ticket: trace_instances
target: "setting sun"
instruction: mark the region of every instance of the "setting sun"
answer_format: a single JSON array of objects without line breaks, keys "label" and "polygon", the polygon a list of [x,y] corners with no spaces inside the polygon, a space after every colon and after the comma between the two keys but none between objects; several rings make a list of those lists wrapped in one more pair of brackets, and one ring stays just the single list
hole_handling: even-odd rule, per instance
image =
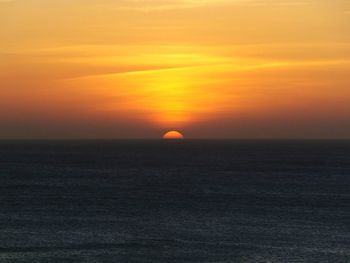
[{"label": "setting sun", "polygon": [[166,133],[165,133],[163,137],[163,139],[184,139],[184,137],[180,132],[176,131],[170,131]]}]

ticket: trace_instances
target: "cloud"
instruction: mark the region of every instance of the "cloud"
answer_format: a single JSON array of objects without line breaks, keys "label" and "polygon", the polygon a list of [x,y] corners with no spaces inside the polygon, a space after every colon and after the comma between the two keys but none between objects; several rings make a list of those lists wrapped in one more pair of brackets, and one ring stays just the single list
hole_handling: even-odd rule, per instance
[{"label": "cloud", "polygon": [[143,11],[159,11],[177,9],[184,9],[211,6],[236,5],[252,5],[256,6],[275,5],[298,5],[310,3],[311,0],[294,0],[288,1],[266,0],[126,0],[119,4],[120,5],[116,8],[120,10]]}]

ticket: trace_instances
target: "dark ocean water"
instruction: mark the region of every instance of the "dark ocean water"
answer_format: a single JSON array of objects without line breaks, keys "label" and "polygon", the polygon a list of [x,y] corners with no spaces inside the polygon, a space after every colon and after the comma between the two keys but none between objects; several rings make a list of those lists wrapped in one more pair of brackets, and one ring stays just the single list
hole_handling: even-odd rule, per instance
[{"label": "dark ocean water", "polygon": [[11,141],[0,143],[0,262],[114,262],[148,262],[152,263],[183,262],[213,263],[260,262],[350,262],[350,141],[89,141]]}]

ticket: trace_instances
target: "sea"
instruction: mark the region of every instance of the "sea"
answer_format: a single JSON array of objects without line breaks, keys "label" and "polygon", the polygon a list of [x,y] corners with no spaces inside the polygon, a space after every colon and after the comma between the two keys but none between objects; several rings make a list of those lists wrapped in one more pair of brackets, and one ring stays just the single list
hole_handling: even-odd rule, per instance
[{"label": "sea", "polygon": [[61,263],[69,262],[138,263],[148,262],[153,263],[233,263],[329,262],[350,263],[350,141],[286,140],[65,140],[19,141],[0,141],[0,262]]}]

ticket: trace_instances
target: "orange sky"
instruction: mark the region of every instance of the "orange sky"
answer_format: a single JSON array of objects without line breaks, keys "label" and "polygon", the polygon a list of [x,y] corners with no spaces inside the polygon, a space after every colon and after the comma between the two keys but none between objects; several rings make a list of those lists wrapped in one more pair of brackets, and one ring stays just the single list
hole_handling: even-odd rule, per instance
[{"label": "orange sky", "polygon": [[160,138],[166,130],[181,130],[187,137],[196,138],[350,138],[350,0],[97,0],[62,0],[58,1],[38,0],[0,0],[0,138]]}]

